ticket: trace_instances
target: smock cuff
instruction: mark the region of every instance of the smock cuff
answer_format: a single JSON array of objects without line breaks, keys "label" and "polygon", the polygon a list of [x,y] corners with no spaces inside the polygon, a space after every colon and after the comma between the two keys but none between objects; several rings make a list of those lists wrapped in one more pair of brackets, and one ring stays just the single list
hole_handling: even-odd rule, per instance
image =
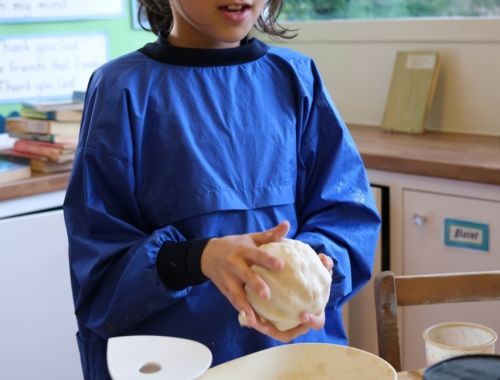
[{"label": "smock cuff", "polygon": [[201,267],[201,255],[210,238],[202,238],[178,243],[165,242],[161,247],[158,254],[157,263],[157,269],[162,280],[167,287],[172,290],[181,290],[187,287],[203,283],[208,279],[202,272]]}]

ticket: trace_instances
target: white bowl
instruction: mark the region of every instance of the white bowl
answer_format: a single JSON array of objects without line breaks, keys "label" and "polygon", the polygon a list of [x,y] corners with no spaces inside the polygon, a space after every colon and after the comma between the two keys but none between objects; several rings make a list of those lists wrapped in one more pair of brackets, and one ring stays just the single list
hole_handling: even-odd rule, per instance
[{"label": "white bowl", "polygon": [[466,322],[446,322],[431,326],[423,332],[423,337],[425,342],[427,363],[429,366],[440,361],[453,357],[458,356],[474,354],[495,354],[495,343],[498,337],[494,330],[486,326],[474,323]]},{"label": "white bowl", "polygon": [[397,374],[393,367],[381,358],[370,353],[355,348],[331,344],[311,343],[302,343],[298,344],[290,344],[267,349],[221,364],[209,369],[199,380],[301,380],[309,379],[314,380],[330,380],[334,379],[351,380],[365,380],[369,379],[386,380],[397,380]]},{"label": "white bowl", "polygon": [[192,380],[197,379],[210,367],[212,360],[212,355],[209,349],[201,343],[187,339],[159,336],[124,336],[109,338],[107,349],[107,365],[111,378],[115,380]]}]

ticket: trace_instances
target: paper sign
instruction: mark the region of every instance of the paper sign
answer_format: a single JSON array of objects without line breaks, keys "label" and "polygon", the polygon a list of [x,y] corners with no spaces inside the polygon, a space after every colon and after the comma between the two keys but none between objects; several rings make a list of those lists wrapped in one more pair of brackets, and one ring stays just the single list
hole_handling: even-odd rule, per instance
[{"label": "paper sign", "polygon": [[119,17],[123,15],[123,0],[37,0],[0,0],[0,23],[44,21],[49,20],[82,19],[113,17]]},{"label": "paper sign", "polygon": [[408,54],[406,62],[406,68],[410,70],[433,70],[435,66],[436,62],[436,54]]},{"label": "paper sign", "polygon": [[485,224],[467,221],[451,219],[446,218],[444,222],[445,224],[444,228],[445,238],[445,245],[472,249],[489,252],[489,225]]},{"label": "paper sign", "polygon": [[87,34],[47,36],[0,38],[0,103],[12,103],[35,99],[43,99],[70,98],[74,90],[84,90],[87,86],[90,76],[95,69],[107,61],[108,57],[107,34]]}]

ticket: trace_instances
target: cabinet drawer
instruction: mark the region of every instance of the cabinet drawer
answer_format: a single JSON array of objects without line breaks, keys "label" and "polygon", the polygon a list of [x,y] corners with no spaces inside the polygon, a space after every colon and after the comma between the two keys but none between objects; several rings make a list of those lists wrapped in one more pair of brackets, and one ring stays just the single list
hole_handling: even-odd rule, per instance
[{"label": "cabinet drawer", "polygon": [[[405,190],[403,194],[403,270],[405,274],[448,272],[456,271],[491,270],[500,268],[500,202],[449,195],[410,190]],[[463,228],[462,237],[456,226],[471,226]],[[450,227],[445,226],[447,220],[452,223]]]}]

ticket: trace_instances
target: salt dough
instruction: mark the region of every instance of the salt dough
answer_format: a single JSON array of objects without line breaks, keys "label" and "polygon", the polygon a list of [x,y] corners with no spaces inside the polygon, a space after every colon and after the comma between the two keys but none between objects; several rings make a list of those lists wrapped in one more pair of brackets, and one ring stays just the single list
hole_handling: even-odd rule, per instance
[{"label": "salt dough", "polygon": [[[317,254],[309,245],[300,241],[291,239],[283,239],[282,241],[264,244],[259,247],[284,260],[285,266],[282,271],[275,271],[253,264],[252,269],[258,273],[269,286],[272,296],[268,299],[261,299],[249,286],[245,285],[245,289],[248,300],[259,317],[264,320],[268,321],[282,331],[290,329],[300,324],[300,316],[303,312],[307,312],[318,315],[324,310],[329,298],[331,282],[331,275],[322,263]],[[245,325],[245,314],[241,312],[238,318],[241,325]]]}]

